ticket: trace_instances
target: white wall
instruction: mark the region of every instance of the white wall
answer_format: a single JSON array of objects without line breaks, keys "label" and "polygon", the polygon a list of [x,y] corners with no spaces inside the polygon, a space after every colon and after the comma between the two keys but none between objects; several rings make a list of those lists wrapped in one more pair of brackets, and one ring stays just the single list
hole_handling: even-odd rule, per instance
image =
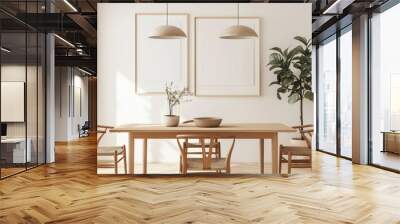
[{"label": "white wall", "polygon": [[70,82],[68,74],[68,67],[56,67],[55,72],[56,73],[55,80],[55,141],[66,141],[68,138],[68,104],[68,86]]},{"label": "white wall", "polygon": [[[162,115],[166,113],[167,107],[164,95],[153,95],[141,96],[135,95],[134,89],[135,53],[135,25],[134,21],[135,13],[163,13],[166,5],[149,3],[139,4],[104,3],[98,5],[98,124],[117,125],[139,122],[161,122]],[[311,38],[311,4],[277,4],[255,3],[253,4],[241,4],[240,9],[241,16],[255,16],[261,18],[261,83],[262,89],[260,97],[193,97],[191,102],[183,104],[180,108],[180,114],[183,120],[198,116],[218,116],[223,118],[225,122],[279,122],[291,125],[299,124],[299,104],[292,105],[288,104],[286,99],[279,101],[276,97],[276,87],[268,87],[269,83],[275,79],[266,67],[271,48],[276,46],[284,48],[298,45],[293,37],[299,35]],[[235,4],[178,4],[169,5],[170,13],[188,13],[190,17],[190,59],[190,82],[193,89],[194,59],[194,52],[193,25],[195,16],[235,16]],[[149,144],[149,162],[178,162],[178,151],[174,141],[160,141],[152,140]],[[258,161],[258,141],[240,140],[235,149],[233,156],[233,162],[253,162]],[[310,101],[305,104],[305,123],[313,123],[313,105]],[[105,139],[105,143],[114,141],[127,144],[127,135],[121,134],[116,138],[109,136]],[[142,156],[141,150],[136,150],[136,159],[140,164]],[[289,135],[281,134],[280,143],[287,142]],[[269,144],[266,148],[266,160],[270,157]],[[141,142],[136,146],[141,149]]]},{"label": "white wall", "polygon": [[[78,124],[83,125],[85,121],[88,121],[88,77],[86,76],[82,76],[81,72],[80,71],[77,75],[75,72],[74,81],[74,85],[75,87],[80,89],[81,93],[80,102],[81,111],[80,113],[77,104],[79,104],[77,97],[75,97],[75,113],[72,122],[72,136],[77,137],[79,137],[78,129],[76,128]],[[77,92],[74,93],[77,94]]]},{"label": "white wall", "polygon": [[[67,141],[79,138],[77,124],[83,125],[84,122],[88,120],[88,80],[79,70],[69,67],[56,67],[55,94],[55,141]],[[81,98],[82,114],[80,114],[78,110],[74,105],[75,96],[76,92],[74,91],[77,87],[81,89]]]}]

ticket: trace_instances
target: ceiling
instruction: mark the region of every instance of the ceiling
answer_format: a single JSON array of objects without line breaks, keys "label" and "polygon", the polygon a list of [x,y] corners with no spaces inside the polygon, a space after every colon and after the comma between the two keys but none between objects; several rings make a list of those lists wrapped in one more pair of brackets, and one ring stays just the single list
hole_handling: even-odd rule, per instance
[{"label": "ceiling", "polygon": [[[175,3],[180,2],[207,3],[216,2],[220,3],[245,2],[259,3],[263,2],[276,3],[297,3],[308,2],[312,3],[313,13],[312,21],[313,25],[313,41],[318,41],[318,38],[322,38],[329,34],[329,30],[337,24],[337,21],[350,16],[349,22],[351,23],[351,17],[382,4],[387,0],[265,0],[238,0],[234,1],[230,0],[139,0],[42,0],[1,0],[0,5],[0,19],[2,31],[7,32],[17,32],[23,30],[28,27],[41,32],[56,32],[62,39],[56,37],[56,65],[65,65],[85,67],[95,72],[96,71],[97,7],[97,3],[111,2],[116,3],[161,3],[170,2]],[[74,47],[62,40],[66,40],[74,45]]]}]

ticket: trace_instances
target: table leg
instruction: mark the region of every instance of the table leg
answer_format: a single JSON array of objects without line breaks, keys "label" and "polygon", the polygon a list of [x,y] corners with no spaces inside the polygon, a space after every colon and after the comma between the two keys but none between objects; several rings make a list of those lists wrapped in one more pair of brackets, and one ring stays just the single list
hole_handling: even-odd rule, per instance
[{"label": "table leg", "polygon": [[264,146],[264,139],[259,139],[260,145],[260,173],[263,174],[264,174],[264,149],[265,151]]},{"label": "table leg", "polygon": [[148,142],[146,137],[145,139],[144,137],[143,142],[143,174],[147,174],[147,142]]},{"label": "table leg", "polygon": [[271,140],[271,144],[272,168],[272,174],[277,174],[278,172],[278,157],[279,153],[278,142],[278,134],[276,133],[272,136]]},{"label": "table leg", "polygon": [[134,150],[135,144],[135,140],[133,134],[129,133],[129,143],[128,160],[128,166],[129,174],[134,174],[134,165],[135,157],[135,148]]}]

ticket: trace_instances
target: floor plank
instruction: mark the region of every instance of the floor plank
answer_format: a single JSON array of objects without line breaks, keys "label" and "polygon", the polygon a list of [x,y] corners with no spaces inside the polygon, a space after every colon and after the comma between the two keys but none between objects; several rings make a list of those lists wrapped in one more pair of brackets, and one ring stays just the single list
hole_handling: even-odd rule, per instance
[{"label": "floor plank", "polygon": [[[294,174],[288,178],[268,175],[264,176],[244,174],[230,177],[217,177],[195,176],[184,177],[170,176],[156,177],[100,176],[96,175],[96,144],[93,139],[87,138],[81,141],[57,145],[56,163],[40,167],[0,181],[0,223],[386,223],[400,223],[400,175],[368,166],[353,165],[348,161],[320,153],[315,153],[313,169],[294,169]],[[258,164],[235,164],[236,172],[258,171]],[[163,165],[154,164],[153,168],[163,168]],[[173,169],[166,164],[165,169]]]}]

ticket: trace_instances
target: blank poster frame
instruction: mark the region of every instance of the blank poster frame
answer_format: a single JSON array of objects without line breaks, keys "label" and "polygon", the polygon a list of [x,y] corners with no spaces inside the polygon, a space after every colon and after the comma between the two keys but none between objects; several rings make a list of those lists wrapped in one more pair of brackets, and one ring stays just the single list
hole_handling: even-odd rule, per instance
[{"label": "blank poster frame", "polygon": [[[258,37],[250,40],[241,40],[221,39],[218,37],[220,29],[221,34],[224,28],[226,28],[231,25],[236,25],[237,21],[237,17],[195,17],[194,24],[195,39],[194,48],[195,46],[194,61],[195,82],[194,84],[196,96],[261,96],[261,65],[260,60],[261,56],[260,41],[262,37],[261,32],[261,18],[257,17],[240,17],[240,24],[252,26],[258,35]],[[202,71],[206,67],[210,67],[212,71],[215,67],[227,68],[233,64],[239,64],[226,61],[224,61],[231,64],[223,64],[216,66],[211,65],[210,63],[223,62],[222,59],[232,55],[232,49],[237,53],[240,52],[239,48],[246,44],[243,41],[252,42],[250,52],[245,52],[246,55],[252,55],[253,59],[247,70],[252,70],[254,74],[242,74],[242,78],[250,78],[246,81],[249,85],[244,85],[237,83],[229,85],[226,79],[219,84],[205,85],[202,86],[199,80],[203,78],[213,79],[210,72]],[[216,39],[214,45],[222,47],[221,43],[225,42],[228,43],[226,51],[222,50],[219,52],[228,52],[218,58],[214,59],[210,58],[213,53],[202,55],[200,54],[201,49],[214,49],[211,42],[213,38]],[[209,20],[209,24],[213,22],[217,23],[223,20],[230,20],[224,25],[218,25],[219,27],[217,32],[214,37],[208,38],[206,42],[200,40],[200,36],[214,32],[210,26],[203,26],[201,30],[200,29],[199,23],[204,20]],[[227,73],[221,75],[228,77],[232,75]],[[213,60],[209,63],[205,60]],[[210,66],[206,66],[203,64],[210,64]],[[231,69],[233,72],[239,70]],[[240,44],[234,43],[242,41]],[[238,46],[237,49],[232,48]],[[213,77],[217,77],[216,73]],[[235,74],[239,76],[240,74]]]},{"label": "blank poster frame", "polygon": [[[1,92],[2,90],[1,99],[1,109],[2,107],[1,114],[1,122],[4,123],[6,122],[21,123],[25,122],[25,105],[26,97],[25,99],[26,91],[26,83],[21,81],[2,81],[1,84]],[[14,85],[12,89],[12,91],[23,90],[23,92],[18,96],[14,94],[11,94],[15,96],[10,96],[10,94],[5,94],[5,85]],[[5,105],[4,103],[10,100],[4,100],[7,98],[11,98],[14,97],[12,100],[13,103],[12,110],[10,105]],[[11,114],[7,114],[6,111],[11,112]]]}]

